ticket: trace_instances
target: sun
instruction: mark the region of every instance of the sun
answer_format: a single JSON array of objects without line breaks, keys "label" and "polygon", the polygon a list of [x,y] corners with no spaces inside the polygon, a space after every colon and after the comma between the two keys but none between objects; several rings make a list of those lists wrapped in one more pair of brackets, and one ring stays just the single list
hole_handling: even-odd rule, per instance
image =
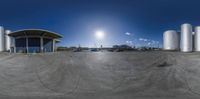
[{"label": "sun", "polygon": [[105,35],[104,31],[97,31],[96,30],[95,35],[98,40],[100,40],[104,39]]}]

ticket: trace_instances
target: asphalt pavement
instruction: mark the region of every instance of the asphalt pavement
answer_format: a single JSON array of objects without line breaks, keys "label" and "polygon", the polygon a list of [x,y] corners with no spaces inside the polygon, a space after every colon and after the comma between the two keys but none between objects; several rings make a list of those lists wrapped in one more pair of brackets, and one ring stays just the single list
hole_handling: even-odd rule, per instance
[{"label": "asphalt pavement", "polygon": [[150,52],[61,52],[41,54],[12,54],[0,53],[0,99],[200,99],[200,53],[193,53],[167,52],[157,51],[152,51]]}]

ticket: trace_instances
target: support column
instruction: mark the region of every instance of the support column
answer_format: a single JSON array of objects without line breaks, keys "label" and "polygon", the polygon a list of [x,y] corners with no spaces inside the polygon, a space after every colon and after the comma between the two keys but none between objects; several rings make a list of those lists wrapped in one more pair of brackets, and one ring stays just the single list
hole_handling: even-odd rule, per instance
[{"label": "support column", "polygon": [[14,45],[13,50],[15,54],[16,52],[16,38],[13,38],[13,47]]},{"label": "support column", "polygon": [[28,37],[26,37],[26,47],[27,53],[29,53],[28,42]]},{"label": "support column", "polygon": [[52,44],[53,46],[52,45],[53,49],[53,52],[55,52],[55,41],[54,38],[52,43],[54,44]]},{"label": "support column", "polygon": [[43,42],[43,37],[40,37],[40,49],[41,51],[39,52],[43,52],[44,47]]}]

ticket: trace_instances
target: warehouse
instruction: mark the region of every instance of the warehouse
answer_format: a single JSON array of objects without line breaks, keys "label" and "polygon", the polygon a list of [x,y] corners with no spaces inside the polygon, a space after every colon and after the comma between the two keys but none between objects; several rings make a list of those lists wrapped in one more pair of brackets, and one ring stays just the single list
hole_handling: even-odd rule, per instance
[{"label": "warehouse", "polygon": [[7,35],[10,36],[12,38],[10,50],[11,52],[22,53],[32,53],[49,52],[54,52],[56,47],[56,43],[60,41],[58,40],[63,37],[62,36],[56,33],[45,30],[39,29],[27,29],[25,30],[21,30],[13,32]]}]

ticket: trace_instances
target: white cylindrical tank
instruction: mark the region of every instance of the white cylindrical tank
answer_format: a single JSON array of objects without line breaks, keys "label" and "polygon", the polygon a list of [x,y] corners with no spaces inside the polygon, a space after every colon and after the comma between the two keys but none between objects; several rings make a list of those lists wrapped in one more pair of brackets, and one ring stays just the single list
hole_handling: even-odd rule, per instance
[{"label": "white cylindrical tank", "polygon": [[169,31],[165,31],[163,35],[163,50],[179,50],[179,36],[178,32],[177,32],[174,30],[167,30]]},{"label": "white cylindrical tank", "polygon": [[12,37],[8,36],[11,32],[10,30],[6,30],[5,33],[5,45],[6,51],[10,51],[11,43],[11,38]]},{"label": "white cylindrical tank", "polygon": [[200,26],[196,26],[198,27],[195,27],[195,31],[194,40],[194,50],[196,51],[200,51]]},{"label": "white cylindrical tank", "polygon": [[5,51],[5,42],[4,44],[5,38],[5,32],[3,27],[1,25],[0,28],[0,52]]},{"label": "white cylindrical tank", "polygon": [[192,29],[192,25],[185,23],[187,24],[183,24],[181,27],[181,51],[184,52],[191,52],[193,49],[193,44]]}]

